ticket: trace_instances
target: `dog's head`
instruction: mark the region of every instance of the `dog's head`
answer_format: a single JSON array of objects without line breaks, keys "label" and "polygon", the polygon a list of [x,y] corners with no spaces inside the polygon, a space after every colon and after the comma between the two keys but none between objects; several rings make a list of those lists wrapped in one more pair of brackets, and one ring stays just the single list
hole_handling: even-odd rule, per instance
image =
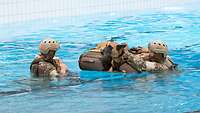
[{"label": "dog's head", "polygon": [[105,41],[107,42],[102,42],[98,44],[97,45],[96,47],[90,50],[90,51],[97,52],[103,52],[104,49],[110,46],[110,47],[114,47],[118,44],[117,43],[109,41]]},{"label": "dog's head", "polygon": [[112,66],[112,71],[119,71],[120,66],[124,63],[124,61],[122,57],[126,50],[128,50],[128,47],[126,43],[121,43],[123,44],[118,44],[117,46],[112,49],[112,55],[111,53],[112,59],[112,64],[111,62]]},{"label": "dog's head", "polygon": [[123,55],[124,51],[128,50],[128,45],[126,43],[122,43],[122,44],[115,45],[117,46],[113,48],[112,51],[112,56],[111,54],[112,58],[119,58]]}]

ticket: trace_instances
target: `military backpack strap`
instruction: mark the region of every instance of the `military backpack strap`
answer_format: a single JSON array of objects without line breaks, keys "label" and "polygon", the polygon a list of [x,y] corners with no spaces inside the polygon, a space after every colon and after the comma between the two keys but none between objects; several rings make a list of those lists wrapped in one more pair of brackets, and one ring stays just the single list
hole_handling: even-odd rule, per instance
[{"label": "military backpack strap", "polygon": [[44,59],[40,58],[37,58],[33,60],[30,66],[30,71],[31,69],[33,64],[39,64],[39,62],[44,62]]}]

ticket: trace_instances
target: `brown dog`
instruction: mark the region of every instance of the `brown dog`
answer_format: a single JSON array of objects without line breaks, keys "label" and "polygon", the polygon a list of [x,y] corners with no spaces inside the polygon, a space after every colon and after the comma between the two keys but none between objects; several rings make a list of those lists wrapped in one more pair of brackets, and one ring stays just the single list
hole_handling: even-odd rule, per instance
[{"label": "brown dog", "polygon": [[124,57],[124,53],[127,49],[128,51],[128,45],[125,43],[121,43],[123,44],[118,44],[117,46],[112,49],[112,54],[111,52],[112,60],[111,65],[112,65],[111,69],[108,71],[112,71],[110,72],[115,71],[123,71],[121,70],[120,70],[120,66],[124,64],[125,62],[126,64],[126,59]]}]

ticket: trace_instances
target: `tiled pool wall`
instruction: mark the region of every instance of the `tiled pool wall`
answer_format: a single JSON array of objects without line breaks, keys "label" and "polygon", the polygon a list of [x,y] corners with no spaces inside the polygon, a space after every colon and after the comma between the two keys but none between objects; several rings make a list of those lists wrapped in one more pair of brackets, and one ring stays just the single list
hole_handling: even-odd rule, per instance
[{"label": "tiled pool wall", "polygon": [[137,12],[139,11],[152,9],[153,10],[159,9],[164,10],[181,10],[180,6],[187,4],[186,5],[191,3],[195,4],[199,0],[175,0],[171,1],[167,0],[1,0],[0,3],[0,24],[3,24],[17,22],[25,21],[35,19],[51,18],[52,17],[67,16],[71,17],[72,16],[87,15],[97,13],[108,12],[113,13],[119,11],[123,11],[132,10],[133,12]]}]

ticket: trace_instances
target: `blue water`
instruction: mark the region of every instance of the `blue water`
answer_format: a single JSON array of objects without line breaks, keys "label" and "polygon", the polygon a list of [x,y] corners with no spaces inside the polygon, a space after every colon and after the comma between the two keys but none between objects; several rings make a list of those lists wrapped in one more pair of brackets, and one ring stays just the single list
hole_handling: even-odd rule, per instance
[{"label": "blue water", "polygon": [[[196,14],[192,12],[186,13],[181,12],[177,13],[151,12],[139,14],[134,14],[128,12],[125,14],[120,14],[112,15],[108,14],[94,15],[82,17],[68,17],[37,20],[0,26],[1,35],[0,44],[0,95],[0,112],[7,113],[38,113],[62,113],[66,112],[87,113],[138,113],[180,113],[188,111],[200,110],[200,40],[200,15]],[[119,43],[123,42],[127,42],[130,47],[137,46],[143,46],[147,47],[147,43],[155,39],[159,39],[165,41],[168,45],[170,55],[179,66],[180,71],[175,73],[149,74],[151,73],[131,74],[115,73],[99,72],[81,71],[78,66],[78,61],[79,55],[90,48],[95,47],[96,43],[112,39]],[[38,52],[38,45],[41,39],[49,36],[61,41],[61,48],[57,54],[68,66],[74,77],[66,78],[62,80],[50,82],[42,79],[31,79],[29,71],[29,67],[32,60]]]}]

